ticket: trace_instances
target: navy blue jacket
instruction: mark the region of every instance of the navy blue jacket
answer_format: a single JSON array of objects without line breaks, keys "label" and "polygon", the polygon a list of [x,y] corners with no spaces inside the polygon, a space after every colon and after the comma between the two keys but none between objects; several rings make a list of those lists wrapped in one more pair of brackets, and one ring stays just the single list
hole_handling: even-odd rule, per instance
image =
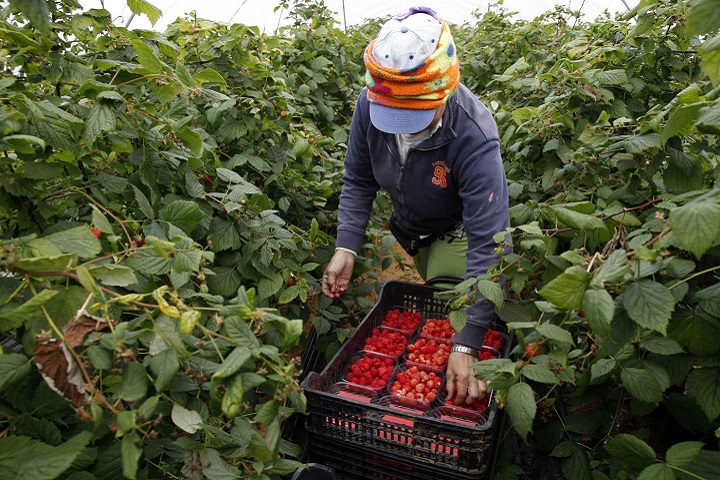
[{"label": "navy blue jacket", "polygon": [[[369,115],[369,103],[364,89],[358,98],[352,120],[340,202],[336,246],[359,252],[368,224],[377,191],[381,188],[388,192],[394,208],[393,217],[406,231],[416,235],[441,234],[459,223],[463,224],[468,237],[467,278],[483,275],[497,259],[495,252],[497,245],[492,236],[509,227],[507,182],[501,157],[497,126],[488,109],[461,83],[455,94],[448,100],[440,129],[430,138],[408,152],[405,164],[401,163],[394,134],[385,133],[372,126]],[[455,338],[454,342],[478,348],[481,346],[485,331],[494,319],[494,306],[483,299],[468,309],[468,324]]]}]

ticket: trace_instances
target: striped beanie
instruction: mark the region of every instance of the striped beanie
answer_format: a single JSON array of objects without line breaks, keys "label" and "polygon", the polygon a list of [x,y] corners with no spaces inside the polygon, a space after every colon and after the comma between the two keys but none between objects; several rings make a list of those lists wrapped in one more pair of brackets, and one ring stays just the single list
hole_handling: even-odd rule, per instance
[{"label": "striped beanie", "polygon": [[416,133],[426,128],[431,122],[438,107],[444,104],[459,84],[459,63],[452,35],[446,22],[438,18],[433,10],[425,7],[414,7],[407,13],[389,20],[382,28],[379,34],[365,49],[364,60],[367,70],[365,78],[367,87],[367,97],[370,103],[370,116],[374,127],[389,133]]}]

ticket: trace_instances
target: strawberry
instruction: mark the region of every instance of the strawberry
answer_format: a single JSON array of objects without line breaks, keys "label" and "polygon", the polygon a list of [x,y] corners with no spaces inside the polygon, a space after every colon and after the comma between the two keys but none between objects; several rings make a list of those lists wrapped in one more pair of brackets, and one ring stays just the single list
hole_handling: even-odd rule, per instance
[{"label": "strawberry", "polygon": [[350,366],[346,375],[346,380],[353,383],[375,389],[380,389],[384,387],[394,370],[394,362],[392,358],[375,355],[364,355]]},{"label": "strawberry", "polygon": [[430,402],[436,399],[441,382],[441,377],[433,372],[428,372],[413,366],[397,373],[390,387],[390,392],[394,395],[415,400]]},{"label": "strawberry", "polygon": [[455,332],[454,329],[450,323],[449,318],[443,319],[427,319],[420,332],[426,335],[438,338],[449,340],[453,337]]},{"label": "strawberry", "polygon": [[102,232],[99,229],[95,228],[90,228],[91,233],[94,235],[98,238],[99,238],[102,236]]},{"label": "strawberry", "polygon": [[394,309],[387,311],[382,321],[381,326],[388,327],[410,332],[414,332],[417,326],[422,319],[422,314],[418,312],[402,311],[398,309]]},{"label": "strawberry", "polygon": [[444,342],[424,337],[420,337],[418,340],[408,346],[407,360],[411,362],[434,367],[443,367],[447,364],[451,348],[449,343]]},{"label": "strawberry", "polygon": [[407,344],[407,336],[401,332],[383,328],[374,328],[370,337],[365,340],[364,350],[374,351],[380,353],[396,357],[402,353]]}]

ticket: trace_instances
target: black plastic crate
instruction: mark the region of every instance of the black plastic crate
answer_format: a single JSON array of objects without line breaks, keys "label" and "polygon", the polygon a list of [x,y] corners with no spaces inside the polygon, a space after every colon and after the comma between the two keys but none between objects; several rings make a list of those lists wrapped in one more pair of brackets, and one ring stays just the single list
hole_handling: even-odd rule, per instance
[{"label": "black plastic crate", "polygon": [[398,456],[373,449],[367,449],[356,447],[350,449],[334,440],[312,435],[306,445],[306,453],[308,460],[320,463],[325,466],[331,468],[339,480],[478,480],[486,477],[470,474],[463,474],[423,463],[408,460]]},{"label": "black plastic crate", "polygon": [[[343,396],[330,392],[335,384],[341,381],[342,373],[355,353],[361,350],[365,339],[375,327],[379,325],[387,311],[394,308],[421,312],[425,318],[445,318],[450,310],[445,299],[437,298],[440,288],[403,282],[388,282],[384,286],[376,303],[355,331],[321,373],[310,373],[303,382],[308,404],[306,427],[310,441],[321,439],[349,451],[358,447],[378,455],[390,455],[402,462],[421,465],[426,469],[435,467],[455,478],[481,478],[487,472],[496,439],[498,410],[496,402],[491,401],[482,424],[467,422],[451,422],[432,416],[432,410],[442,404],[438,398],[425,412],[380,403],[381,397],[366,397],[346,392]],[[507,358],[512,343],[502,322],[498,322],[493,328],[505,335],[506,340],[500,355]],[[439,478],[435,475],[427,478]]]}]

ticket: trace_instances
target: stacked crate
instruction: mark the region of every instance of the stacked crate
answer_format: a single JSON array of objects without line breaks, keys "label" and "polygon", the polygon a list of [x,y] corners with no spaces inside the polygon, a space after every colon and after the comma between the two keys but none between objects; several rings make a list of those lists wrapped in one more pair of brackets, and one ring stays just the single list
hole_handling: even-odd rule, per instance
[{"label": "stacked crate", "polygon": [[[358,480],[475,480],[485,478],[490,472],[499,424],[498,408],[491,394],[472,406],[456,406],[446,400],[442,359],[446,362],[452,330],[449,326],[447,301],[437,297],[440,288],[403,282],[388,282],[383,288],[376,304],[323,371],[311,373],[302,381],[308,403],[306,422],[307,439],[306,450],[309,460],[333,467],[341,479]],[[508,357],[512,341],[499,321],[487,336],[481,357]]]}]

